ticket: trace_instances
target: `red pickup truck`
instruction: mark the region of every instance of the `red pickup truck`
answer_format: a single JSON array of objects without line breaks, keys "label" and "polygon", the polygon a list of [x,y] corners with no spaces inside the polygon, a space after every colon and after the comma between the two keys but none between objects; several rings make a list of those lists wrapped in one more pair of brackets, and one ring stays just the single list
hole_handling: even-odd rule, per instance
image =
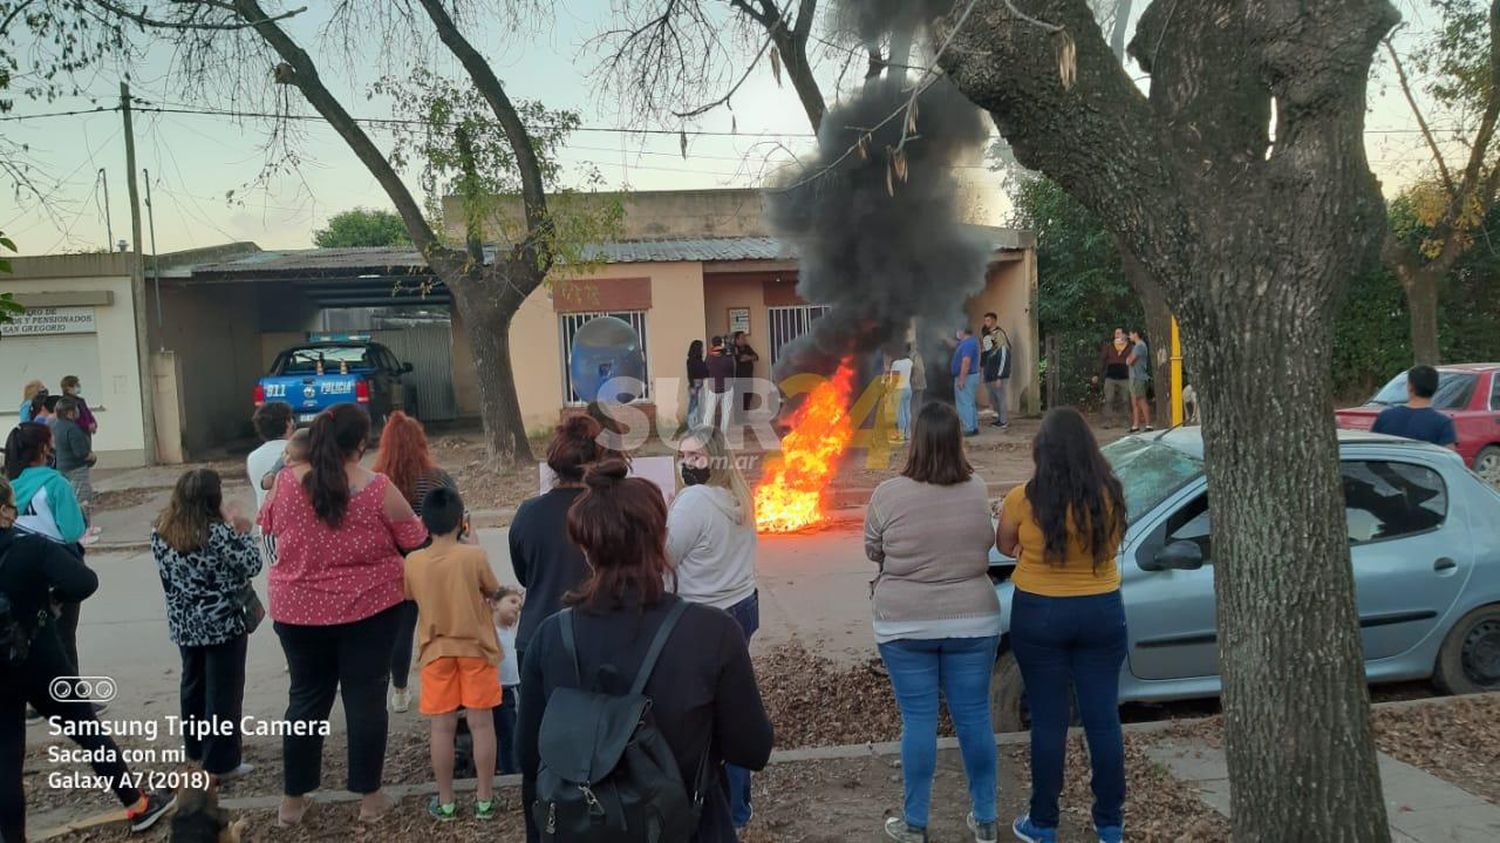
[{"label": "red pickup truck", "polygon": [[[1439,387],[1433,398],[1433,407],[1453,418],[1457,438],[1456,451],[1477,474],[1496,487],[1500,487],[1500,363],[1438,365]],[[1403,405],[1407,402],[1406,373],[1402,371],[1363,406],[1336,411],[1338,426],[1345,429],[1370,430],[1379,412],[1391,406]]]}]

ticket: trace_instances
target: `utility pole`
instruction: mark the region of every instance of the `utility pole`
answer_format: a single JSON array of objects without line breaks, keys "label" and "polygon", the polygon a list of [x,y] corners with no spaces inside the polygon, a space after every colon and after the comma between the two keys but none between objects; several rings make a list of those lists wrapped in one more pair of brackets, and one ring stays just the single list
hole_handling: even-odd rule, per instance
[{"label": "utility pole", "polygon": [[158,334],[163,330],[163,318],[160,287],[160,270],[154,226],[154,207],[152,199],[149,169],[142,169],[145,185],[145,203],[149,228],[152,259],[152,266],[153,284],[157,318],[156,322]]},{"label": "utility pole", "polygon": [[155,394],[147,332],[148,328],[142,246],[142,225],[130,96],[128,83],[122,81],[120,85],[120,97],[125,145],[132,230],[131,295],[135,329],[142,416],[145,465],[155,465],[158,459],[154,401]]},{"label": "utility pole", "polygon": [[115,252],[115,242],[113,234],[107,175],[107,169],[102,167],[97,171],[103,186],[104,212],[107,230],[107,242],[105,252]]}]

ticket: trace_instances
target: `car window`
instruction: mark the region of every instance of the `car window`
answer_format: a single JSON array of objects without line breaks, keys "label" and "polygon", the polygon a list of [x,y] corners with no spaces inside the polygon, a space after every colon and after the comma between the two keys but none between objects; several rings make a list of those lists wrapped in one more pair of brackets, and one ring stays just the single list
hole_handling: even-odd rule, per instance
[{"label": "car window", "polygon": [[1180,541],[1188,541],[1198,545],[1202,553],[1205,566],[1213,563],[1211,537],[1211,522],[1207,495],[1201,495],[1174,514],[1169,521],[1164,545]]},{"label": "car window", "polygon": [[316,372],[320,359],[326,371],[336,371],[341,363],[348,363],[351,367],[362,368],[372,364],[366,348],[362,346],[321,346],[295,349],[285,352],[285,358],[282,368],[282,374],[302,374]]},{"label": "car window", "polygon": [[[1444,410],[1464,409],[1469,406],[1479,377],[1471,372],[1441,371],[1439,377],[1439,385],[1431,403],[1435,409]],[[1407,375],[1404,371],[1395,377],[1372,398],[1370,403],[1385,406],[1403,406],[1408,402],[1407,387]]]},{"label": "car window", "polygon": [[1355,545],[1421,533],[1441,526],[1446,517],[1448,505],[1446,487],[1440,475],[1430,468],[1409,463],[1378,461],[1346,461],[1341,464],[1349,542]]},{"label": "car window", "polygon": [[1491,411],[1500,412],[1500,372],[1491,373],[1491,380],[1492,386],[1489,407]]},{"label": "car window", "polygon": [[1102,452],[1113,468],[1123,487],[1130,523],[1148,513],[1204,470],[1202,462],[1174,448],[1140,437],[1129,437],[1104,446]]}]

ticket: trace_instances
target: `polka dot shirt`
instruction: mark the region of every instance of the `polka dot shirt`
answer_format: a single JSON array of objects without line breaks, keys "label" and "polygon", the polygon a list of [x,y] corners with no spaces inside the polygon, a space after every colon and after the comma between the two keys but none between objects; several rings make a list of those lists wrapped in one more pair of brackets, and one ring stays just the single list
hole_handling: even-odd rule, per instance
[{"label": "polka dot shirt", "polygon": [[275,496],[261,512],[258,520],[264,532],[276,537],[277,561],[268,574],[269,614],[274,621],[298,625],[336,625],[362,620],[400,603],[404,597],[402,548],[416,548],[426,539],[427,532],[417,517],[395,523],[386,518],[383,502],[389,479],[377,473],[373,481],[353,494],[340,527],[332,528],[318,518],[309,496],[290,468],[278,475]]}]

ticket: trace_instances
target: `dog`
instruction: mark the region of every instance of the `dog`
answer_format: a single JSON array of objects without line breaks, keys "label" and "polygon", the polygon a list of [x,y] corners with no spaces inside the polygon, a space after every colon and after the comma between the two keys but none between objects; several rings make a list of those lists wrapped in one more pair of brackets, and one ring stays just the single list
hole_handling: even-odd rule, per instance
[{"label": "dog", "polygon": [[217,781],[212,781],[207,789],[184,787],[178,790],[175,811],[171,821],[171,843],[240,843],[249,822],[243,818],[231,822],[228,811],[219,806]]},{"label": "dog", "polygon": [[1195,390],[1190,384],[1183,388],[1182,396],[1184,412],[1184,425],[1201,425],[1200,412],[1200,402]]}]

